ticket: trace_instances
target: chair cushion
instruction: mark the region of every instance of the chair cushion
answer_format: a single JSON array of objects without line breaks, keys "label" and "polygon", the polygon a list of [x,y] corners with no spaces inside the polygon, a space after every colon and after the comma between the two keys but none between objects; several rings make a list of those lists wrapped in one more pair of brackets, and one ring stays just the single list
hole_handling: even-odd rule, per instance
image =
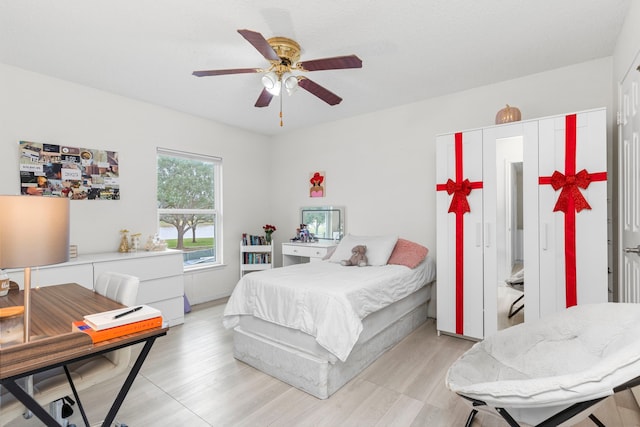
[{"label": "chair cushion", "polygon": [[501,331],[476,344],[453,364],[447,374],[446,383],[450,390],[465,396],[483,401],[492,406],[512,407],[533,407],[551,404],[570,404],[613,394],[613,388],[640,375],[640,304],[606,303],[576,306],[536,321],[524,323]]}]

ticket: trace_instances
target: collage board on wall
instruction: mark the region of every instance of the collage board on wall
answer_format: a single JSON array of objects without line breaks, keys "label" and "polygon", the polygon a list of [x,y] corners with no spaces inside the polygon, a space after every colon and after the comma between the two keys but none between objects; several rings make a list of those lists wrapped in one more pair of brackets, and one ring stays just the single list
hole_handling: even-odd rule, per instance
[{"label": "collage board on wall", "polygon": [[20,191],[23,195],[66,197],[73,200],[119,200],[120,196],[119,181],[118,152],[24,141],[20,141],[19,151]]}]

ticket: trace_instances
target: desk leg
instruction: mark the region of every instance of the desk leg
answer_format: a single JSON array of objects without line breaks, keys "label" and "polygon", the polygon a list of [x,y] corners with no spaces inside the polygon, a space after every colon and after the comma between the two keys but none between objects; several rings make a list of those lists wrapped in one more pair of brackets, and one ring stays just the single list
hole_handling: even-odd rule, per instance
[{"label": "desk leg", "polygon": [[133,366],[114,402],[105,419],[101,427],[108,427],[112,425],[113,421],[134,381],[157,337],[152,337],[146,341],[144,346],[141,352]]},{"label": "desk leg", "polygon": [[63,367],[69,384],[72,390],[75,399],[82,416],[83,420],[85,423],[85,427],[91,427],[89,422],[85,411],[72,378],[67,365],[64,365]]},{"label": "desk leg", "polygon": [[60,427],[60,425],[54,418],[27,393],[13,380],[2,381],[2,385],[14,396],[22,403],[39,419],[48,427]]}]

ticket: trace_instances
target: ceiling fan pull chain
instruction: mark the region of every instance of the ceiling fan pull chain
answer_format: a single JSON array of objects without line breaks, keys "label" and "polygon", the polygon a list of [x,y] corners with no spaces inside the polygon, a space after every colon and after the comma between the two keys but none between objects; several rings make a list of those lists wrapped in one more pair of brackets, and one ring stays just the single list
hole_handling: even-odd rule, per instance
[{"label": "ceiling fan pull chain", "polygon": [[280,127],[283,127],[283,114],[282,109],[283,95],[281,92],[280,97],[280,114],[279,112],[280,118]]}]

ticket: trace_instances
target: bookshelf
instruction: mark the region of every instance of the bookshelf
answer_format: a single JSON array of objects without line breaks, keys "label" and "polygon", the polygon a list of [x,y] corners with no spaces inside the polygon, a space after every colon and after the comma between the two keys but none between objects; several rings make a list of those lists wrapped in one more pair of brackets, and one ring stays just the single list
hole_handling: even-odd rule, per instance
[{"label": "bookshelf", "polygon": [[249,272],[254,271],[266,270],[273,268],[273,244],[267,244],[263,236],[255,236],[244,234],[240,243],[240,277]]}]

